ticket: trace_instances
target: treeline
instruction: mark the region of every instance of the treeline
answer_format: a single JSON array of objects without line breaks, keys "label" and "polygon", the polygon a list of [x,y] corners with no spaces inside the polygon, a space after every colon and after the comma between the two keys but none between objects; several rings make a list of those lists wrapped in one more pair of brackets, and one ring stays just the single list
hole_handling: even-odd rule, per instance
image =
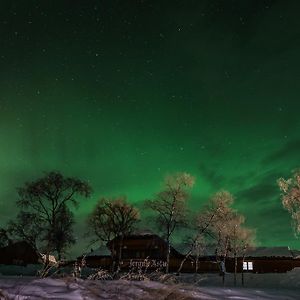
[{"label": "treeline", "polygon": [[[166,240],[169,249],[166,254],[167,272],[169,268],[171,241],[177,230],[185,229],[185,237],[181,242],[185,244],[187,251],[186,259],[190,257],[199,257],[207,245],[214,245],[216,257],[224,259],[229,255],[236,257],[244,255],[247,248],[254,244],[255,231],[245,226],[245,218],[232,207],[234,200],[233,196],[227,191],[221,191],[212,196],[201,210],[191,212],[188,208],[189,193],[195,182],[195,178],[188,173],[177,173],[165,177],[162,189],[150,200],[146,200],[143,204],[143,208],[153,215],[152,222],[156,225],[158,234]],[[71,208],[78,207],[80,198],[89,198],[93,190],[88,182],[76,178],[66,177],[58,172],[51,172],[34,181],[25,183],[23,187],[17,189],[18,193],[18,200],[16,204],[18,211],[16,218],[8,222],[7,226],[0,231],[0,245],[5,245],[16,239],[26,240],[37,250],[46,254],[55,253],[60,261],[69,247],[76,242],[73,229],[74,221],[74,215]],[[125,197],[103,198],[98,201],[88,217],[86,224],[92,240],[105,244],[117,237],[121,238],[138,229],[141,219],[140,209],[129,203]],[[118,256],[113,258],[116,264],[121,260],[121,248]]]}]

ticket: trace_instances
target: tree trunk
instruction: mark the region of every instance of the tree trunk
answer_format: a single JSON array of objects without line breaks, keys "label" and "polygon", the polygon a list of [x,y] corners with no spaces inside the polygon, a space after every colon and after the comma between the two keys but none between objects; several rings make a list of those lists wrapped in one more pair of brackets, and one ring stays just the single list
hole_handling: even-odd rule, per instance
[{"label": "tree trunk", "polygon": [[178,276],[179,275],[185,262],[190,255],[191,255],[191,251],[189,251],[181,262],[181,263],[177,271]]},{"label": "tree trunk", "polygon": [[196,256],[195,269],[195,273],[197,274],[198,273],[199,265],[199,256]]},{"label": "tree trunk", "polygon": [[166,264],[166,271],[167,275],[169,273],[169,269],[170,255],[171,248],[169,239],[167,242],[167,249]]},{"label": "tree trunk", "polygon": [[198,277],[197,274],[198,276],[199,262],[199,255],[196,255],[195,265],[195,269],[194,280],[196,282]]},{"label": "tree trunk", "polygon": [[57,255],[57,263],[56,265],[57,269],[57,273],[60,274],[61,272],[61,262],[62,252],[59,248]]},{"label": "tree trunk", "polygon": [[234,264],[235,262],[234,269],[234,286],[236,286],[237,280],[237,255],[235,252],[234,257]]},{"label": "tree trunk", "polygon": [[226,240],[225,247],[224,251],[223,262],[224,269],[222,273],[223,273],[222,276],[223,274],[222,282],[223,286],[225,285],[225,281],[226,265],[226,260],[228,247],[228,243],[229,241],[227,237]]},{"label": "tree trunk", "polygon": [[112,274],[115,270],[115,242],[114,240],[112,244],[111,257],[112,260],[111,269]]},{"label": "tree trunk", "polygon": [[119,247],[118,263],[118,268],[120,268],[120,266],[122,258],[123,241],[123,235],[120,240]]},{"label": "tree trunk", "polygon": [[222,284],[224,287],[225,283],[225,261],[226,263],[225,259],[225,255],[223,259],[224,267],[224,271],[222,273]]},{"label": "tree trunk", "polygon": [[242,277],[242,286],[244,286],[244,261],[245,257],[243,254],[242,267],[242,275],[241,273]]}]

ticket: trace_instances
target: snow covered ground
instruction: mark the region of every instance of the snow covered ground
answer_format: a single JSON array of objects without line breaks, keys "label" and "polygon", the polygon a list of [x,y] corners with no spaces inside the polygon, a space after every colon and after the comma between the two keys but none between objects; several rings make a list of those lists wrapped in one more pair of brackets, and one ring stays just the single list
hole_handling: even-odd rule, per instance
[{"label": "snow covered ground", "polygon": [[157,299],[170,299],[174,300],[185,299],[236,299],[240,300],[253,299],[272,299],[283,300],[300,299],[300,290],[292,289],[271,289],[249,288],[196,287],[196,286],[181,284],[171,285],[167,285],[151,281],[127,281],[123,280],[111,281],[102,281],[76,280],[72,278],[60,279],[51,279],[19,278],[8,277],[0,279],[0,299],[14,299],[18,300],[33,299],[68,299],[72,300],[89,299],[118,299],[122,300],[133,299]]},{"label": "snow covered ground", "polygon": [[[76,279],[68,277],[61,279],[38,279],[34,277],[0,276],[0,299],[14,299],[18,300],[33,299],[68,299],[72,300],[107,299],[118,299],[122,300],[137,299],[153,299],[157,300],[164,299],[170,299],[174,300],[185,299],[234,299],[238,300],[255,299],[267,299],[284,300],[300,299],[300,270],[295,270],[286,274],[247,274],[245,279],[246,287],[233,287],[232,274],[226,275],[226,285],[223,289],[221,278],[218,274],[200,274],[197,279],[197,284],[192,284],[195,278],[191,275],[180,276],[177,284],[164,284],[153,281],[128,281],[124,280],[106,281],[99,281]],[[240,273],[238,279],[240,282]]]},{"label": "snow covered ground", "polygon": [[[245,273],[244,276],[244,288],[264,288],[272,289],[277,288],[284,289],[299,290],[299,300],[300,298],[300,268],[298,268],[286,273],[267,273],[263,274]],[[185,283],[196,284],[201,287],[222,286],[222,278],[217,274],[210,273],[208,274],[198,274],[196,279],[193,274],[184,274],[179,277],[179,281]],[[225,287],[234,287],[234,274],[226,274],[225,279]],[[237,287],[242,287],[241,274],[237,274]]]}]

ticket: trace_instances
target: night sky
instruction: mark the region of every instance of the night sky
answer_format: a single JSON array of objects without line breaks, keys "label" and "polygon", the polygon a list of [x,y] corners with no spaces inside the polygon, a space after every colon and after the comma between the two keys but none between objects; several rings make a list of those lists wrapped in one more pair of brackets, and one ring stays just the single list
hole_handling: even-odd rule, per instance
[{"label": "night sky", "polygon": [[76,229],[79,240],[84,230],[84,220],[100,196],[127,195],[131,203],[141,204],[143,200],[151,198],[160,188],[165,174],[185,170],[196,177],[196,184],[189,205],[194,209],[200,208],[209,196],[221,189],[228,189],[236,198],[234,206],[247,216],[247,225],[257,229],[257,240],[261,246],[289,246],[300,249],[300,242],[296,240],[290,227],[290,217],[282,207],[276,178],[290,176],[290,171],[300,166],[300,115],[300,34],[299,1],[281,0],[177,0],[29,1],[5,0],[0,2],[0,226],[15,214],[16,187],[41,176],[44,171],[59,170],[64,174],[89,180],[94,190],[92,198],[84,201],[76,212],[77,222]]}]

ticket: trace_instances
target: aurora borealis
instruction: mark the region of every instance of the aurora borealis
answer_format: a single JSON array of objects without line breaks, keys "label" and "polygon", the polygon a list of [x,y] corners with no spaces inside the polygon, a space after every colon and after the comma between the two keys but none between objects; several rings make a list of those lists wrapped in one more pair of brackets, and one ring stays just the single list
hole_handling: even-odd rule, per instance
[{"label": "aurora borealis", "polygon": [[84,231],[84,219],[100,196],[126,195],[133,204],[152,197],[159,189],[164,176],[168,173],[186,171],[195,176],[197,180],[189,205],[196,210],[214,193],[221,189],[228,189],[236,198],[234,206],[247,216],[247,224],[257,229],[257,239],[261,246],[289,246],[300,249],[300,242],[294,238],[288,213],[282,209],[276,178],[289,176],[291,170],[299,167],[300,139],[299,99],[300,91],[300,36],[299,1],[285,0],[209,0],[161,1],[157,0],[49,1],[6,1],[0,3],[0,138],[0,226],[15,214],[16,187],[41,175],[43,171],[58,170],[67,175],[89,180],[94,190],[92,198],[83,202],[76,213],[78,240]]}]

